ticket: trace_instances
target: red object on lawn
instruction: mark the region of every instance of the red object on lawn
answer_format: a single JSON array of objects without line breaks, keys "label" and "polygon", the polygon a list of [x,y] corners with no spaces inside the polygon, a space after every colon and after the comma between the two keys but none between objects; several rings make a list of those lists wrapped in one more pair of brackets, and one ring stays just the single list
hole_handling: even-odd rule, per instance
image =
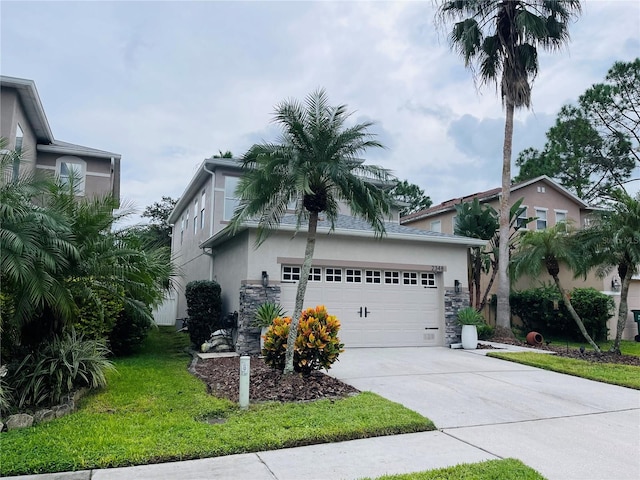
[{"label": "red object on lawn", "polygon": [[527,344],[537,346],[542,345],[543,341],[544,341],[543,337],[540,333],[531,331],[533,332],[528,333],[526,337],[526,340]]}]

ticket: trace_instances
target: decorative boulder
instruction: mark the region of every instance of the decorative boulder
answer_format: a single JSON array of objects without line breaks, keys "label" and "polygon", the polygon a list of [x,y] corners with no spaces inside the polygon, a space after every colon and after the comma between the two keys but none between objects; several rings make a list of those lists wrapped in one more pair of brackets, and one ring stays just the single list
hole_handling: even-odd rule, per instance
[{"label": "decorative boulder", "polygon": [[34,424],[42,423],[47,422],[56,418],[56,415],[54,411],[50,409],[43,409],[36,412],[33,419]]},{"label": "decorative boulder", "polygon": [[10,430],[31,427],[34,421],[34,417],[30,415],[26,414],[16,414],[8,417],[7,422],[7,429]]}]

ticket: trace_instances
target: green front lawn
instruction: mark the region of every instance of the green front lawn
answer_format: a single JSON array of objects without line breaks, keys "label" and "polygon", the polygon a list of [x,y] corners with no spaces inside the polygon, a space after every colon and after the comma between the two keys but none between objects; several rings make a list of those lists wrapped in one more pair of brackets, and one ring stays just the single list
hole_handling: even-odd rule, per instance
[{"label": "green front lawn", "polygon": [[396,475],[388,475],[380,477],[375,480],[516,480],[546,480],[536,471],[527,466],[518,460],[512,459],[503,459],[501,460],[493,460],[471,464],[462,464],[451,467],[415,473]]},{"label": "green front lawn", "polygon": [[490,352],[488,356],[502,359],[557,372],[635,389],[640,389],[640,367],[607,363],[599,363],[547,354],[533,352],[499,353]]},{"label": "green front lawn", "polygon": [[107,388],[82,400],[78,411],[72,415],[27,429],[13,431],[0,434],[0,474],[5,475],[31,474],[133,465],[216,456],[281,448],[292,446],[436,429],[431,421],[397,404],[371,393],[364,393],[342,400],[289,404],[271,403],[251,406],[248,411],[240,411],[234,403],[208,395],[203,383],[188,373],[186,368],[190,359],[182,350],[187,340],[185,336],[162,327],[150,335],[140,355],[115,361],[117,372],[110,374]]}]

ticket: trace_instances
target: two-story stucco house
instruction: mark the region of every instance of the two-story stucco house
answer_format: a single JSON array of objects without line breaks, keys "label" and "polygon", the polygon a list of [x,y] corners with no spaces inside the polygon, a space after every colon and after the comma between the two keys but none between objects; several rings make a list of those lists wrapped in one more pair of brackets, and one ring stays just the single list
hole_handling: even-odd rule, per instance
[{"label": "two-story stucco house", "polygon": [[0,76],[0,137],[6,138],[8,150],[18,149],[22,150],[22,162],[14,166],[13,175],[18,175],[21,170],[41,169],[56,174],[63,181],[73,174],[78,181],[76,187],[78,196],[100,195],[110,193],[118,200],[120,195],[120,164],[121,156],[118,154],[55,140],[34,82],[30,80],[5,76]]},{"label": "two-story stucco house", "polygon": [[[368,224],[355,218],[344,208],[332,233],[326,220],[320,220],[312,270],[305,299],[305,307],[323,304],[340,319],[342,325],[340,337],[347,347],[444,345],[455,342],[460,337],[455,322],[455,311],[466,298],[466,248],[483,243],[473,239],[401,226],[397,214],[386,223],[387,235],[377,240]],[[237,351],[254,351],[258,350],[258,331],[248,326],[256,306],[268,299],[279,301],[291,315],[305,249],[305,228],[295,235],[295,216],[285,216],[278,231],[274,232],[258,249],[255,245],[257,223],[247,223],[243,230],[230,237],[224,229],[238,204],[234,193],[242,171],[237,160],[211,158],[202,163],[168,219],[172,226],[172,256],[180,267],[183,277],[177,300],[176,318],[187,317],[184,287],[188,281],[205,279],[216,280],[221,286],[225,312],[239,312]]]},{"label": "two-story stucco house", "polygon": [[[511,206],[520,199],[524,199],[522,205],[525,209],[520,216],[521,220],[536,217],[531,223],[517,222],[518,229],[524,230],[542,230],[553,226],[562,221],[568,221],[578,228],[588,225],[590,216],[595,209],[571,192],[545,175],[529,180],[513,184],[511,188],[510,199]],[[456,219],[456,205],[476,199],[481,203],[489,204],[498,211],[501,188],[496,188],[453,199],[401,218],[400,223],[405,226],[443,233],[453,233]],[[612,295],[617,305],[619,301],[619,278],[615,270],[606,278],[598,278],[594,273],[585,278],[574,279],[572,273],[563,268],[560,273],[561,282],[569,288],[580,287],[591,287]],[[629,309],[640,309],[640,277],[635,277],[631,285],[629,295]],[[549,276],[542,278],[521,278],[514,286],[517,290],[537,286],[543,281],[551,281]],[[630,311],[623,337],[632,340],[638,332]],[[609,335],[615,335],[617,315],[609,321]]]}]

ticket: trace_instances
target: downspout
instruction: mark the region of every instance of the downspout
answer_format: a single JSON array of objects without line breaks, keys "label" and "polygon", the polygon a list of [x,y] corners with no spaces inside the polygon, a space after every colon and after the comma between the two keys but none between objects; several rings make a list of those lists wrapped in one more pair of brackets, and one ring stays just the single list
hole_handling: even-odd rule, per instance
[{"label": "downspout", "polygon": [[[215,171],[209,170],[206,163],[203,166],[204,171],[205,171],[211,175],[210,204],[210,232],[209,237],[213,236],[214,226],[214,219],[215,197]],[[212,253],[210,256],[210,265],[209,280],[213,282],[214,276],[214,259],[215,257]],[[206,253],[204,249],[203,248],[203,252]]]}]

